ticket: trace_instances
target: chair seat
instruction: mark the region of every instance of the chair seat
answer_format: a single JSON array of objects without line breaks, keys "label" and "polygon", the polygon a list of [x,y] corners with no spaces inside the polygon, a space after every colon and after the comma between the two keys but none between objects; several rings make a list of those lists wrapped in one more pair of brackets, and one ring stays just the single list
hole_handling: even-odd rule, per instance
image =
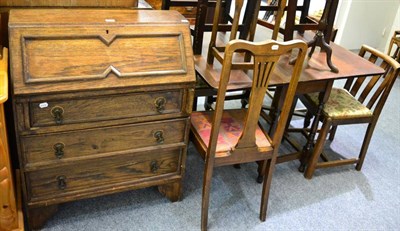
[{"label": "chair seat", "polygon": [[[217,89],[219,85],[220,79],[220,74],[222,70],[222,66],[217,62],[214,64],[209,65],[204,57],[200,55],[194,56],[196,72],[200,74],[203,78],[206,83],[213,88]],[[244,71],[240,70],[232,70],[230,79],[228,85],[227,90],[231,91],[232,90],[242,90],[246,89],[251,88],[252,80]]]},{"label": "chair seat", "polygon": [[[333,88],[331,92],[328,100],[324,106],[323,113],[327,116],[333,118],[346,118],[361,117],[365,117],[372,116],[372,111],[362,104],[350,94],[347,90],[343,89]],[[316,105],[318,105],[319,99],[318,100],[319,93],[312,93],[305,96],[310,100]]]},{"label": "chair seat", "polygon": [[[231,151],[233,150],[239,139],[242,133],[243,127],[243,119],[246,113],[246,110],[240,109],[238,110],[227,110],[223,112],[219,135],[217,142],[216,151],[216,158],[220,157],[229,156]],[[207,148],[209,143],[211,131],[212,117],[213,112],[202,112],[193,112],[191,115],[191,119],[192,129],[193,133],[201,139],[201,143],[202,147]],[[256,144],[260,150],[265,149],[270,150],[271,144],[259,126],[257,126],[256,131]]]}]

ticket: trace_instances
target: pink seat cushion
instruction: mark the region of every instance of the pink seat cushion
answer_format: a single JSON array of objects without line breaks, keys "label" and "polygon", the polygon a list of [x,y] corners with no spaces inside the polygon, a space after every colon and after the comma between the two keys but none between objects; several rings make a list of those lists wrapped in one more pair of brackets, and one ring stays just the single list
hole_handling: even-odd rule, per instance
[{"label": "pink seat cushion", "polygon": [[[224,153],[229,156],[230,151],[234,149],[242,133],[245,113],[245,110],[228,110],[223,113],[217,144],[216,151],[218,153]],[[192,112],[191,117],[192,131],[199,137],[201,138],[201,142],[204,147],[208,147],[209,143],[211,130],[212,116],[213,112]],[[257,126],[256,133],[256,144],[259,148],[272,147],[269,141],[259,126]]]}]

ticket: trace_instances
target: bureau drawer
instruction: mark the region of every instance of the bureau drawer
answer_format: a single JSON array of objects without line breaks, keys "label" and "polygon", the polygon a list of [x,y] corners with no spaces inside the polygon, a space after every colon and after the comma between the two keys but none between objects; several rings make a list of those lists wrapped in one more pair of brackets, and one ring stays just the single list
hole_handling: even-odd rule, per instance
[{"label": "bureau drawer", "polygon": [[159,149],[161,145],[166,145],[186,142],[185,137],[188,124],[188,119],[177,119],[147,123],[134,124],[82,130],[78,131],[64,132],[41,135],[21,137],[24,160],[26,168],[45,165],[55,164],[77,158],[87,158],[93,155],[99,154],[125,152],[135,149],[148,147],[148,149]]},{"label": "bureau drawer", "polygon": [[180,113],[185,109],[182,106],[183,90],[172,90],[168,91],[138,93],[107,95],[103,95],[85,98],[59,99],[47,101],[46,100],[31,102],[29,106],[30,114],[30,127],[38,127],[60,125],[121,119],[127,118],[142,117],[167,114]]},{"label": "bureau drawer", "polygon": [[180,148],[166,150],[166,149],[155,150],[151,152],[135,153],[119,155],[91,160],[86,160],[60,167],[56,167],[49,169],[30,172],[25,173],[27,184],[29,185],[28,198],[29,202],[37,202],[54,199],[65,200],[65,197],[80,197],[84,195],[100,194],[104,191],[124,188],[128,188],[145,181],[160,179],[160,178],[180,175],[183,150]]}]

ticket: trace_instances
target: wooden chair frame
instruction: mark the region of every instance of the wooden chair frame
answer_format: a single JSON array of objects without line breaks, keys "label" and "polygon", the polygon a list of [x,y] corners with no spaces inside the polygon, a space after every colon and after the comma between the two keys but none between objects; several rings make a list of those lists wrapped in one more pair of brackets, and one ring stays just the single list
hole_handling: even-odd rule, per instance
[{"label": "wooden chair frame", "polygon": [[[195,55],[196,74],[198,81],[195,92],[194,110],[196,110],[197,102],[197,97],[202,96],[206,96],[206,98],[204,106],[206,110],[210,110],[213,102],[215,102],[215,97],[218,87],[218,82],[215,82],[215,73],[221,72],[221,63],[223,62],[224,52],[226,42],[217,37],[220,32],[230,32],[230,36],[228,41],[236,39],[241,29],[242,25],[239,19],[241,15],[244,4],[244,0],[235,1],[233,17],[230,23],[225,23],[221,20],[224,14],[223,1],[217,1],[213,17],[213,23],[211,35],[206,59],[204,55]],[[233,73],[241,83],[240,85],[232,84],[227,88],[231,91],[239,91],[251,88],[251,80],[242,70]],[[248,69],[252,68],[251,64],[242,62],[246,59],[244,55],[237,55],[238,59],[243,61],[235,62],[235,69],[243,69],[243,65],[247,65],[246,68]],[[230,100],[248,98],[248,92],[244,92],[226,98]],[[250,27],[255,29],[256,21],[254,16]],[[214,65],[214,59],[218,59],[218,64]],[[253,33],[251,28],[249,34]],[[224,46],[220,45],[224,42]]]},{"label": "wooden chair frame", "polygon": [[[277,6],[272,5],[262,6],[260,7],[260,11],[277,11],[277,19],[275,23],[270,23],[264,20],[260,19],[258,20],[258,24],[274,30],[274,33],[276,33],[274,28],[277,28],[278,31],[283,34],[284,41],[292,40],[294,35],[294,31],[298,31],[302,33],[306,30],[318,30],[318,22],[308,16],[310,5],[310,0],[304,0],[302,5],[298,5],[298,0],[277,0],[279,1]],[[324,32],[325,41],[329,44],[329,40],[334,36],[331,35],[335,33],[333,26],[336,14],[338,4],[338,0],[334,0],[331,8],[329,12],[327,18],[327,26]],[[283,14],[279,12],[282,8],[282,6],[284,11],[286,11],[287,15],[285,26],[285,28],[280,28],[280,24],[281,18]],[[300,24],[295,24],[296,11],[301,11],[300,20]]]},{"label": "wooden chair frame", "polygon": [[[363,45],[360,51],[359,55],[367,58],[367,54],[371,56],[367,59],[372,63],[376,63],[378,59],[382,60],[381,67],[387,71],[382,75],[372,76],[367,82],[365,77],[359,78],[352,78],[347,80],[344,87],[352,96],[372,112],[370,115],[365,114],[361,115],[345,116],[337,116],[329,115],[324,109],[320,119],[323,123],[311,157],[307,160],[307,168],[305,172],[305,177],[311,179],[316,168],[320,168],[331,167],[349,164],[356,164],[356,170],[360,171],[362,167],[374,129],[378,120],[386,100],[396,79],[396,77],[400,72],[400,64],[388,55],[384,54],[377,50],[368,46]],[[325,162],[318,162],[319,157],[321,157],[322,150],[324,146],[326,137],[330,132],[329,140],[333,140],[338,125],[353,124],[359,124],[362,123],[369,123],[358,158],[334,160],[330,161],[325,159]],[[309,123],[312,115],[316,115],[317,107],[307,95],[304,95],[299,97],[308,110],[308,114],[305,120],[305,128]],[[325,107],[329,106],[329,99]],[[333,97],[331,92],[330,98]]]},{"label": "wooden chair frame", "polygon": [[[216,106],[215,111],[197,112],[193,112],[192,117],[192,140],[205,162],[202,203],[202,213],[201,224],[202,230],[207,230],[209,200],[213,168],[218,166],[229,165],[258,161],[264,161],[263,166],[258,170],[265,172],[260,212],[260,219],[265,222],[269,190],[279,147],[290,111],[305,56],[307,49],[307,45],[300,40],[287,42],[283,43],[272,41],[258,43],[239,40],[232,40],[226,46],[221,75],[221,79],[218,90]],[[249,102],[248,109],[238,109],[235,113],[243,113],[243,128],[240,137],[235,145],[227,152],[217,152],[218,139],[224,111],[224,103],[233,66],[233,55],[239,51],[245,51],[253,54],[253,79]],[[298,49],[299,51],[283,106],[278,123],[276,131],[272,138],[265,132],[262,133],[269,141],[269,146],[261,147],[257,145],[255,135],[262,106],[270,75],[273,71],[274,65],[279,59],[280,56],[287,53],[294,49]],[[205,143],[193,123],[196,113],[199,115],[208,115],[212,119],[209,142]]]}]

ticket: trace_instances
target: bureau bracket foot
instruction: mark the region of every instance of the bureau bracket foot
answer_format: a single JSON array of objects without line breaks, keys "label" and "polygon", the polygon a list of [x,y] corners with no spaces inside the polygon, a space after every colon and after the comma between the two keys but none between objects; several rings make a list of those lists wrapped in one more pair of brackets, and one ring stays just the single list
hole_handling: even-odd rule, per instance
[{"label": "bureau bracket foot", "polygon": [[175,202],[181,200],[182,190],[182,184],[179,180],[179,182],[176,182],[168,184],[158,186],[158,189],[161,194],[168,198],[171,202]]},{"label": "bureau bracket foot", "polygon": [[57,205],[52,205],[43,207],[33,208],[28,208],[28,218],[29,230],[34,230],[41,229],[49,218],[50,218],[56,213],[58,209],[58,205],[56,204]]}]

